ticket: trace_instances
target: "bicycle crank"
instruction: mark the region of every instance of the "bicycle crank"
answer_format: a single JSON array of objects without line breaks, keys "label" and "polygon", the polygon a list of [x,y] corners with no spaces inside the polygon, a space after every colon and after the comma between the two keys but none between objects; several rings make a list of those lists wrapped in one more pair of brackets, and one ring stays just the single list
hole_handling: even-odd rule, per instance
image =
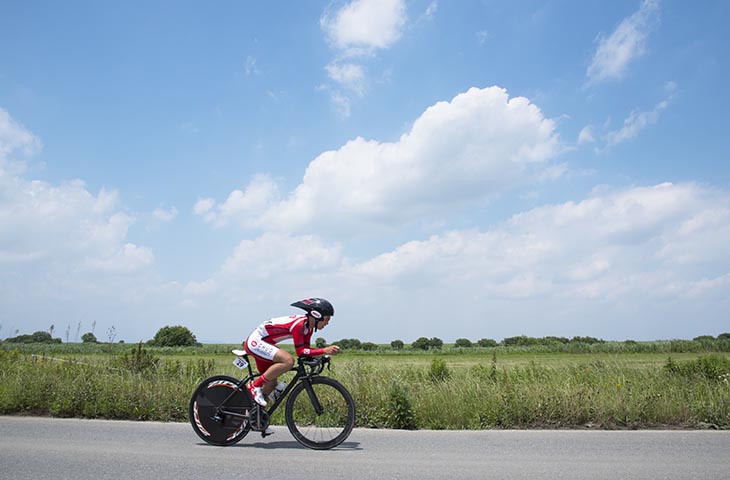
[{"label": "bicycle crank", "polygon": [[255,431],[264,432],[268,428],[269,424],[269,415],[267,411],[262,408],[258,405],[256,405],[250,409],[249,414],[249,422],[251,429]]}]

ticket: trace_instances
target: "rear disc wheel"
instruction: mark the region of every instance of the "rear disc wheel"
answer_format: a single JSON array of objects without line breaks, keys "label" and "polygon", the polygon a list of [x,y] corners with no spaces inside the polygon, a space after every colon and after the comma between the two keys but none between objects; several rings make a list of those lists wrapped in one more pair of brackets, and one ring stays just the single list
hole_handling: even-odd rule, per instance
[{"label": "rear disc wheel", "polygon": [[[189,408],[189,414],[191,425],[198,436],[209,444],[219,446],[228,446],[236,443],[246,436],[250,429],[248,420],[225,412],[245,415],[250,407],[248,396],[238,388],[239,380],[229,376],[219,375],[208,378],[200,383],[191,397]],[[227,398],[226,404],[221,406]]]}]

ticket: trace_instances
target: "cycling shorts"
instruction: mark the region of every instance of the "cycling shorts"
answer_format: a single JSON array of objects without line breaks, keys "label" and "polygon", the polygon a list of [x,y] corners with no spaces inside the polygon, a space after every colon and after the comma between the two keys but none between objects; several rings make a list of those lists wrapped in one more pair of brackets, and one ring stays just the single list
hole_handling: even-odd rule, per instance
[{"label": "cycling shorts", "polygon": [[247,352],[253,356],[256,362],[257,368],[260,373],[264,373],[268,368],[270,366],[274,364],[273,360],[276,353],[280,348],[275,345],[271,344],[264,341],[258,331],[254,331],[244,342],[244,346]]}]

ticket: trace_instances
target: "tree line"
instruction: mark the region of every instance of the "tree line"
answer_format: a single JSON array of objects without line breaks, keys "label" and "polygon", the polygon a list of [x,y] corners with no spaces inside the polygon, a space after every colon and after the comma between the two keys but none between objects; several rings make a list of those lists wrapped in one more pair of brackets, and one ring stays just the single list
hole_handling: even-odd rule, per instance
[{"label": "tree line", "polygon": [[[557,346],[562,345],[593,345],[607,342],[603,339],[587,336],[561,337],[557,336],[533,337],[523,335],[504,338],[501,342],[488,338],[483,338],[475,341],[465,338],[457,338],[453,346],[457,348],[467,348],[480,347],[485,348],[502,346],[509,347]],[[153,338],[146,343],[150,346],[161,347],[176,347],[201,346],[194,335],[187,327],[179,326],[167,326],[160,328]],[[391,341],[389,346],[391,350],[402,350],[408,348],[414,350],[438,350],[444,347],[444,341],[437,337],[419,337],[409,345],[399,339]],[[49,331],[37,331],[32,334],[18,335],[4,340],[4,342],[25,344],[32,343],[61,344],[62,339],[52,337],[53,325]],[[374,351],[379,349],[388,348],[387,344],[382,345],[353,338],[346,338],[331,342],[344,350]],[[709,335],[704,335],[693,338],[694,342],[707,343],[718,341],[730,341],[730,333],[722,333],[716,337]],[[99,343],[92,330],[80,336],[83,343]],[[112,343],[116,335],[115,327],[111,327],[107,333],[108,343]],[[322,348],[328,344],[326,339],[320,337],[315,340],[315,347]],[[637,344],[635,340],[624,340],[626,344]]]},{"label": "tree line", "polygon": [[[174,347],[197,346],[201,345],[197,340],[195,336],[187,327],[181,326],[166,326],[159,329],[153,338],[146,343],[150,346],[165,347]],[[53,325],[49,331],[37,331],[32,334],[17,335],[17,336],[5,339],[4,342],[10,343],[27,344],[35,343],[56,344],[62,343],[61,338],[56,338],[52,337]],[[85,333],[81,336],[82,343],[86,343],[95,344],[100,342],[92,331]],[[116,329],[112,326],[107,332],[107,343],[113,343],[116,336]]]},{"label": "tree line", "polygon": [[[523,335],[504,338],[501,342],[488,338],[483,338],[475,341],[465,338],[456,339],[453,346],[457,348],[467,348],[480,347],[484,348],[504,346],[509,347],[527,347],[540,346],[553,347],[559,345],[591,345],[607,343],[604,339],[587,336],[575,336],[571,338],[558,336],[532,337]],[[408,348],[415,350],[438,350],[444,348],[444,342],[438,337],[420,337],[408,345],[400,339],[390,341],[390,349],[395,350],[401,350]],[[363,342],[354,338],[333,341],[332,344],[338,345],[343,349],[371,351],[388,347],[385,345],[380,345],[370,342]],[[716,337],[709,335],[704,335],[693,338],[692,341],[701,342],[730,341],[730,333],[722,333]],[[327,345],[325,338],[318,338],[315,345],[321,348]],[[629,345],[639,343],[633,340],[626,340],[622,342]]]}]

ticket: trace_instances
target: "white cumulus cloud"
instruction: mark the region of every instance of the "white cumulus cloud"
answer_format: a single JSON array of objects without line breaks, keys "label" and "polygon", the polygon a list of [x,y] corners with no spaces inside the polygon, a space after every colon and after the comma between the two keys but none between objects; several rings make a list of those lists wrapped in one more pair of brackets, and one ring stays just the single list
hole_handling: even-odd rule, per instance
[{"label": "white cumulus cloud", "polygon": [[[123,279],[145,271],[155,261],[151,249],[130,242],[128,238],[129,229],[137,220],[120,206],[118,191],[103,188],[96,194],[90,192],[83,180],[74,180],[57,184],[43,180],[26,178],[24,169],[4,169],[0,162],[0,282],[7,287],[0,294],[0,303],[4,303],[10,311],[30,305],[53,309],[74,296],[107,290],[104,294],[112,292],[119,298],[125,295],[116,289]],[[4,110],[0,110],[0,150],[3,162],[13,163],[16,155],[32,154],[40,148],[40,140],[12,119]]]},{"label": "white cumulus cloud", "polygon": [[133,271],[151,264],[154,256],[149,249],[126,242],[128,228],[136,222],[133,216],[117,209],[118,192],[102,189],[96,196],[88,191],[84,183],[78,180],[58,185],[38,180],[29,180],[0,172],[0,191],[3,195],[0,204],[0,223],[4,226],[0,232],[0,250],[6,258],[26,258],[30,255],[51,265],[74,269],[81,265],[93,269],[121,271]]},{"label": "white cumulus cloud", "polygon": [[202,305],[231,305],[240,312],[243,305],[245,314],[251,314],[256,309],[270,314],[272,305],[291,303],[298,296],[311,296],[315,290],[319,296],[326,296],[333,291],[332,283],[346,262],[340,244],[328,243],[314,235],[289,235],[269,232],[252,239],[244,239],[239,242],[215,274],[202,282],[190,282],[184,289],[184,305],[191,307]]},{"label": "white cumulus cloud", "polygon": [[[543,297],[570,299],[635,299],[640,303],[709,287],[726,286],[730,263],[724,248],[730,241],[730,194],[692,184],[665,183],[650,187],[639,187],[613,192],[603,192],[581,201],[542,207],[513,216],[509,221],[485,231],[454,231],[422,241],[413,241],[353,267],[354,273],[371,278],[376,285],[385,282],[406,289],[428,285],[435,290],[456,285],[484,298],[531,298],[536,301]],[[707,278],[707,270],[697,268],[712,265],[718,276]]]},{"label": "white cumulus cloud", "polygon": [[730,239],[730,192],[690,183],[666,183],[618,189],[600,188],[584,199],[535,208],[518,214],[501,223],[482,229],[456,230],[409,242],[364,260],[349,258],[341,245],[323,240],[327,236],[268,233],[240,242],[213,277],[187,291],[191,301],[202,301],[207,294],[214,304],[243,305],[258,312],[315,292],[347,306],[347,311],[338,310],[341,321],[348,322],[348,334],[383,341],[401,338],[412,342],[425,317],[441,316],[446,325],[430,326],[448,338],[501,338],[528,332],[532,335],[591,335],[619,339],[616,335],[656,340],[657,330],[682,332],[681,316],[701,312],[712,335],[721,331],[730,296],[730,260],[726,252]]},{"label": "white cumulus cloud", "polygon": [[367,50],[387,48],[399,39],[406,22],[406,8],[403,0],[354,0],[335,12],[325,12],[320,20],[321,27],[336,48],[354,53],[360,53],[363,49]]},{"label": "white cumulus cloud", "polygon": [[522,182],[560,170],[551,169],[550,161],[560,150],[554,122],[544,117],[539,108],[523,97],[510,98],[504,89],[491,87],[483,89],[473,88],[447,102],[440,102],[427,109],[414,123],[411,129],[395,142],[381,142],[359,138],[350,141],[337,150],[322,153],[310,163],[299,186],[284,199],[279,199],[277,187],[263,176],[252,182],[247,189],[234,191],[224,203],[214,206],[206,201],[198,202],[194,210],[219,226],[234,218],[246,226],[260,226],[279,231],[359,230],[368,226],[395,226],[414,219],[438,220],[446,211],[463,205],[479,203]]},{"label": "white cumulus cloud", "polygon": [[246,227],[257,227],[260,223],[260,216],[275,202],[279,199],[279,193],[277,185],[269,176],[260,174],[255,176],[244,190],[234,190],[223,203],[216,205],[214,199],[202,199],[197,201],[193,208],[195,214],[203,217],[205,221],[219,227],[225,226],[232,221],[236,221]]}]

